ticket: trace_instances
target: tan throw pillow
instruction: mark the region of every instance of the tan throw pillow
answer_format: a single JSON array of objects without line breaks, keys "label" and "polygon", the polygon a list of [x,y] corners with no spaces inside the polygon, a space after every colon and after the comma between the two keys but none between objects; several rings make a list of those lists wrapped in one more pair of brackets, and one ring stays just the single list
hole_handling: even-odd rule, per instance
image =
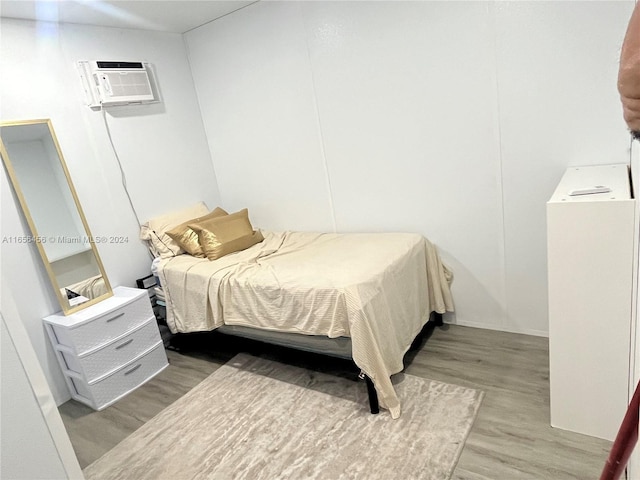
[{"label": "tan throw pillow", "polygon": [[209,211],[204,202],[200,202],[195,205],[154,218],[150,220],[141,226],[140,238],[147,242],[154,255],[163,258],[169,258],[184,253],[184,250],[172,239],[165,232],[180,224],[191,219],[206,215]]},{"label": "tan throw pillow", "polygon": [[248,210],[244,209],[238,212],[224,216],[210,219],[197,223],[187,225],[192,229],[198,233],[199,241],[205,255],[210,260],[215,260],[231,253],[243,250],[265,239],[259,231],[254,231],[248,217]]},{"label": "tan throw pillow", "polygon": [[189,254],[202,259],[205,255],[199,243],[198,234],[188,226],[193,223],[193,224],[208,220],[209,219],[229,215],[226,211],[218,207],[207,215],[189,220],[181,224],[166,232],[168,236],[172,239],[185,251]]}]

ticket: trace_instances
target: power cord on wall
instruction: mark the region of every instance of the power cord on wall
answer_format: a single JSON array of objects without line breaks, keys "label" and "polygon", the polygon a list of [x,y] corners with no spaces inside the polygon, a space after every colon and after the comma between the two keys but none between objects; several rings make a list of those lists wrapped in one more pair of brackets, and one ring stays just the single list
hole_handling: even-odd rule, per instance
[{"label": "power cord on wall", "polygon": [[139,218],[127,187],[126,176],[120,159],[114,144],[109,126],[106,115],[106,112],[101,102],[100,109],[110,144],[115,157],[119,168],[121,173],[121,179],[124,190],[126,194],[133,213],[140,229],[142,225]]}]

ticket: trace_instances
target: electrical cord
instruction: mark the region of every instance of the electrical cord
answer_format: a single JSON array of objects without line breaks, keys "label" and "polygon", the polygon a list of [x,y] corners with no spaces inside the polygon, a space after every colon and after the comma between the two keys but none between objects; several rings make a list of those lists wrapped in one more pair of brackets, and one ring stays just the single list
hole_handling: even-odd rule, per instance
[{"label": "electrical cord", "polygon": [[178,252],[174,252],[170,246],[165,242],[162,239],[156,232],[155,230],[151,230],[154,235],[155,235],[159,242],[173,254],[173,256],[176,256]]},{"label": "electrical cord", "polygon": [[127,187],[126,176],[120,159],[114,144],[109,126],[106,115],[106,112],[101,102],[100,109],[110,144],[118,165],[121,175],[121,181],[133,213],[137,222],[140,229],[142,225],[139,218]]}]

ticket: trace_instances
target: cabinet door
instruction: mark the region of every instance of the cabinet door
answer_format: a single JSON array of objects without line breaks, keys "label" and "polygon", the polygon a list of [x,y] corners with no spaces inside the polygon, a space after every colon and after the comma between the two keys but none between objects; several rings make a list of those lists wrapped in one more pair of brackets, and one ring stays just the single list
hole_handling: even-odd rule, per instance
[{"label": "cabinet door", "polygon": [[63,346],[57,346],[61,353],[69,370],[73,371],[84,376],[85,380],[89,382],[108,375],[131,361],[156,344],[161,340],[158,328],[155,319],[149,319],[145,324],[107,344],[80,356],[76,356],[71,350]]},{"label": "cabinet door", "polygon": [[91,321],[69,327],[64,327],[57,325],[53,326],[58,343],[73,349],[78,356],[103,345],[140,326],[150,319],[155,318],[149,300],[147,296],[139,296],[137,299],[120,307],[95,317]]},{"label": "cabinet door", "polygon": [[134,390],[160,372],[168,366],[164,345],[160,342],[152,349],[108,376],[88,384],[81,379],[70,377],[73,383],[78,396],[92,404],[93,408],[100,410],[107,407]]}]

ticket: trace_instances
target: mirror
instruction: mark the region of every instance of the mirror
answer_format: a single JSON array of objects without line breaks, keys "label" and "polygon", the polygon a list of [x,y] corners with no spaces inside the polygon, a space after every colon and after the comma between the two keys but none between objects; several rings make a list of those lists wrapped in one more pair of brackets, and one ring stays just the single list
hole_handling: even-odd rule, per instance
[{"label": "mirror", "polygon": [[32,233],[31,238],[9,237],[2,240],[18,243],[34,243],[38,249],[64,313],[70,314],[94,304],[112,295],[112,291],[72,183],[50,119],[15,122],[0,122],[0,151],[5,167]]}]

